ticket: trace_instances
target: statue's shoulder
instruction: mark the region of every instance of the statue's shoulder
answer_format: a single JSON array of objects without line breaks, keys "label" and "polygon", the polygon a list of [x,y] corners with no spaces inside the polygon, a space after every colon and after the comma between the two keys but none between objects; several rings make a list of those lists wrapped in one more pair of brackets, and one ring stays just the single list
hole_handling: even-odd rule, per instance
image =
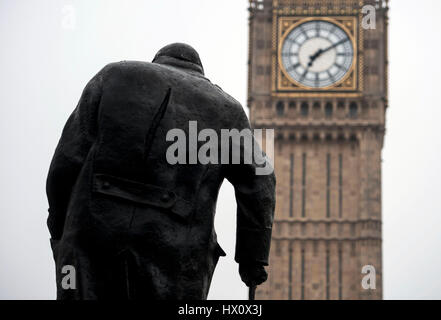
[{"label": "statue's shoulder", "polygon": [[248,120],[245,111],[241,103],[229,94],[223,90],[217,85],[213,85],[219,92],[222,99],[222,108],[224,108],[224,112],[225,118],[229,125],[236,124],[239,122],[241,127]]},{"label": "statue's shoulder", "polygon": [[222,89],[219,85],[215,84],[214,83],[214,87],[217,88],[217,89],[230,107],[234,109],[241,110],[243,109],[241,103],[229,94]]},{"label": "statue's shoulder", "polygon": [[101,71],[102,74],[108,76],[120,73],[135,72],[157,72],[157,67],[153,63],[142,61],[133,61],[123,60],[125,61],[114,62],[107,64]]}]

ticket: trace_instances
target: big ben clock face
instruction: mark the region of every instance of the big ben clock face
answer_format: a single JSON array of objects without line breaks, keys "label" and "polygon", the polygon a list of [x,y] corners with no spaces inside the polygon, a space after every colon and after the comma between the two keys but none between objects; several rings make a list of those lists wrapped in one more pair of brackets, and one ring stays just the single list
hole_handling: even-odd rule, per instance
[{"label": "big ben clock face", "polygon": [[287,75],[293,80],[304,87],[313,88],[325,88],[334,85],[342,80],[349,73],[354,62],[354,50],[352,41],[346,32],[336,24],[329,21],[319,20],[312,20],[300,24],[292,29],[284,38],[281,48],[281,63]]}]

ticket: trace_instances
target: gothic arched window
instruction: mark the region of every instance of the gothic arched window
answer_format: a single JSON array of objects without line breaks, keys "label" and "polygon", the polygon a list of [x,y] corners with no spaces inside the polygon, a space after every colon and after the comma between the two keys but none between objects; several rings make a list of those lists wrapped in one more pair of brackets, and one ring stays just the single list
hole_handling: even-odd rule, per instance
[{"label": "gothic arched window", "polygon": [[349,116],[352,118],[356,118],[358,115],[358,106],[356,102],[351,102],[349,109]]},{"label": "gothic arched window", "polygon": [[331,102],[327,102],[325,106],[325,116],[328,118],[332,117],[333,111],[333,106]]},{"label": "gothic arched window", "polygon": [[309,107],[307,102],[303,102],[301,105],[301,115],[303,116],[307,116],[309,112]]},{"label": "gothic arched window", "polygon": [[276,106],[276,110],[277,116],[282,117],[284,114],[285,109],[284,104],[282,101],[279,101]]}]

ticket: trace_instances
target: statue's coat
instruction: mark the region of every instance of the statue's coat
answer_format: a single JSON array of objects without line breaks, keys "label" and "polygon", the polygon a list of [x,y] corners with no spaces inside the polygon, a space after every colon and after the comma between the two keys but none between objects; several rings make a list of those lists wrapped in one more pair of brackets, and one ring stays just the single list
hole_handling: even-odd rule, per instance
[{"label": "statue's coat", "polygon": [[[220,135],[220,129],[249,128],[249,122],[240,104],[203,76],[202,66],[184,56],[180,59],[167,54],[155,58],[155,63],[139,62],[122,62],[109,64],[88,83],[75,110],[67,121],[52,161],[47,180],[49,207],[48,226],[52,237],[51,242],[56,264],[57,299],[102,299],[125,298],[176,299],[206,299],[214,270],[219,258],[225,254],[217,242],[214,226],[214,218],[218,191],[225,177],[234,185],[238,208],[237,213],[237,234],[235,260],[241,263],[261,263],[267,266],[275,200],[274,196],[275,181],[274,174],[259,176],[255,174],[256,164],[229,165],[225,164],[167,164],[165,151],[173,142],[166,142],[166,134],[172,128],[182,128],[188,134],[188,121],[197,121],[198,129],[212,128]],[[74,266],[76,273],[76,289],[64,289],[61,285],[64,265]]]}]

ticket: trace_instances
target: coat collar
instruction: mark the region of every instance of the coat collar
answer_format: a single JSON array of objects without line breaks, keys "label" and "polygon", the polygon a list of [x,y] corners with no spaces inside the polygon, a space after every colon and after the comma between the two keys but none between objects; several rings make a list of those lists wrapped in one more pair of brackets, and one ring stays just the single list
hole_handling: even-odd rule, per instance
[{"label": "coat collar", "polygon": [[189,61],[182,59],[178,59],[173,57],[167,56],[162,56],[155,59],[154,63],[171,66],[176,67],[183,70],[193,74],[194,73],[195,73],[201,76],[204,76],[204,72],[203,68],[199,65],[190,61]]}]

